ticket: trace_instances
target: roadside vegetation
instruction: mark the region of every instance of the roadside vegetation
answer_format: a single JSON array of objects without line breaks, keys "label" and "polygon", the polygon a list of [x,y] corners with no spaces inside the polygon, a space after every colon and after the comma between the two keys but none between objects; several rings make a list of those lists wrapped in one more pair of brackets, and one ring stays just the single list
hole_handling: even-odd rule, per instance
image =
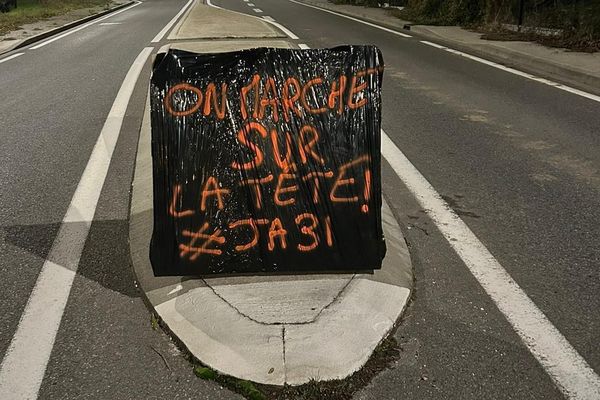
[{"label": "roadside vegetation", "polygon": [[8,12],[0,13],[0,35],[20,28],[23,24],[31,23],[59,15],[62,15],[74,10],[101,6],[107,8],[113,2],[110,0],[17,0],[17,7],[12,9]]},{"label": "roadside vegetation", "polygon": [[520,0],[402,0],[398,1],[388,0],[332,0],[338,3],[358,4],[372,7],[385,2],[403,6],[404,10],[397,10],[393,13],[400,18],[418,24],[441,25],[456,25],[484,32],[484,38],[492,40],[525,40],[536,41],[549,46],[564,47],[574,50],[591,52],[600,51],[600,0],[524,0],[522,28],[517,28],[520,6]]},{"label": "roadside vegetation", "polygon": [[374,351],[373,355],[362,369],[346,379],[321,382],[313,381],[300,386],[274,386],[258,384],[224,375],[207,367],[200,365],[194,366],[194,374],[201,379],[214,381],[223,386],[242,395],[249,400],[351,400],[355,393],[369,384],[372,378],[382,371],[393,366],[396,362],[402,358],[402,349],[392,335],[381,342]]}]

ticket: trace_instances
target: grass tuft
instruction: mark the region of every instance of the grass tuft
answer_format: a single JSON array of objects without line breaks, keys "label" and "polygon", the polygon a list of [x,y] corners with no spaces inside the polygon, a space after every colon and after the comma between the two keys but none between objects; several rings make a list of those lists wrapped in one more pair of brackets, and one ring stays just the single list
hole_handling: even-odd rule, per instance
[{"label": "grass tuft", "polygon": [[215,380],[218,376],[217,372],[209,368],[205,367],[197,366],[199,367],[194,368],[194,374],[198,377],[205,380]]},{"label": "grass tuft", "polygon": [[35,22],[56,16],[65,14],[73,10],[89,8],[100,6],[106,8],[113,2],[110,0],[17,0],[17,7],[6,13],[0,13],[0,34],[2,34],[19,29],[22,25]]}]

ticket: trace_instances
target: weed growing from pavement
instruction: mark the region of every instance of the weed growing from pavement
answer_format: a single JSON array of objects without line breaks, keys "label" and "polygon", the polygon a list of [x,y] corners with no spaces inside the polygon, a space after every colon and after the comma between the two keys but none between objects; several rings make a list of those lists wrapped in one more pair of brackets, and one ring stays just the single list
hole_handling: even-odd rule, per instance
[{"label": "weed growing from pavement", "polygon": [[252,382],[218,374],[218,373],[210,368],[202,366],[196,366],[194,370],[195,375],[202,379],[215,381],[223,386],[239,393],[251,400],[267,400],[264,394],[259,390],[256,387]]},{"label": "weed growing from pavement", "polygon": [[153,330],[157,330],[159,326],[159,321],[155,314],[152,313],[151,316],[151,326]]},{"label": "weed growing from pavement", "polygon": [[379,344],[363,368],[346,379],[321,382],[313,380],[301,386],[291,386],[287,385],[282,387],[276,386],[257,384],[251,382],[220,374],[210,368],[197,364],[194,369],[195,375],[202,379],[215,381],[222,386],[238,393],[251,400],[349,400],[359,390],[364,387],[380,372],[389,367],[400,358],[400,350],[394,337],[391,335]]}]

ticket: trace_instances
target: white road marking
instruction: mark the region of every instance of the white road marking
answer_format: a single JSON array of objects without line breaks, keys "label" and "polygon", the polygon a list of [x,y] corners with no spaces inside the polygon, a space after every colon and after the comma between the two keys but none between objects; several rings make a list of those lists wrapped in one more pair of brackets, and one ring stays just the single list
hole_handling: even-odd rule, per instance
[{"label": "white road marking", "polygon": [[402,37],[409,38],[413,36],[406,34],[387,28],[356,18],[343,14],[333,11],[301,2],[294,0],[287,0],[299,5],[315,9],[335,15],[366,25],[397,35]]},{"label": "white road marking", "polygon": [[255,7],[255,4],[253,3],[248,3],[246,4],[250,7]]},{"label": "white road marking", "polygon": [[262,13],[263,11],[261,9],[255,8],[252,10],[257,13]]},{"label": "white road marking", "polygon": [[24,54],[25,53],[17,53],[2,59],[0,59],[0,64],[5,62],[16,58]]},{"label": "white road marking", "polygon": [[[225,9],[221,7],[213,4],[211,1],[212,0],[206,0],[206,4],[214,8],[221,9]],[[234,12],[236,11],[231,11]],[[244,13],[239,13],[242,14]]]},{"label": "white road marking", "polygon": [[0,367],[0,399],[36,399],[42,382],[82,253],[93,219],[99,198],[108,170],[129,101],[137,80],[153,48],[147,46],[137,57],[130,68],[120,88],[77,187],[48,257],[44,263],[14,335]]},{"label": "white road marking", "polygon": [[382,139],[381,150],[383,155],[429,216],[454,250],[460,257],[515,330],[530,351],[562,392],[568,399],[595,400],[600,399],[600,378],[581,356],[512,278],[470,229],[441,197],[425,178],[412,164],[382,129]]},{"label": "white road marking", "polygon": [[294,40],[298,40],[300,38],[284,26],[278,23],[273,20],[266,19],[264,16],[262,19],[278,28],[283,32],[290,38]]},{"label": "white road marking", "polygon": [[30,48],[30,50],[35,50],[43,47],[47,45],[63,38],[79,31],[97,23],[129,10],[143,3],[140,1],[136,1],[136,3],[100,18],[94,20],[90,22],[68,31],[41,43]]},{"label": "white road marking", "polygon": [[600,400],[600,378],[584,359],[527,295],[470,229],[442,198],[426,179],[406,157],[382,129],[381,134],[381,153],[429,216],[445,238],[505,317],[530,351],[566,398],[576,400]]},{"label": "white road marking", "polygon": [[431,42],[423,40],[420,41],[420,42],[427,45],[440,49],[445,49],[445,47],[441,45]]},{"label": "white road marking", "polygon": [[172,27],[177,21],[179,18],[195,0],[189,0],[182,8],[170,21],[152,40],[151,43],[156,43],[160,41],[164,36]]},{"label": "white road marking", "polygon": [[301,49],[309,49],[311,48],[307,45],[303,43],[299,44],[298,43],[298,47]]},{"label": "white road marking", "polygon": [[262,18],[267,21],[270,22],[275,22],[275,19],[271,18],[273,17],[267,16],[263,16]]},{"label": "white road marking", "polygon": [[[600,96],[587,92],[540,77],[509,67],[478,57],[431,42],[427,41],[419,41],[422,43],[473,60],[513,74],[551,86],[564,91],[578,95],[597,102],[600,102]],[[404,37],[413,37],[408,35],[349,16],[315,6],[307,4],[294,0],[287,0],[289,1],[303,6],[308,7],[349,19],[369,26]]]},{"label": "white road marking", "polygon": [[567,92],[572,93],[597,102],[600,102],[600,96],[590,93],[540,77],[509,67],[475,56],[427,41],[421,41],[421,43],[452,53],[486,65],[532,80],[544,84],[548,85]]},{"label": "white road marking", "polygon": [[119,22],[104,22],[106,23],[101,23],[98,25],[103,26],[120,25],[123,23]]},{"label": "white road marking", "polygon": [[[264,18],[259,18],[262,20],[278,28],[283,32],[290,38],[294,40],[296,40],[300,38],[291,31],[284,26],[274,21],[272,21],[263,17]],[[225,9],[221,7],[214,4],[213,4],[211,0],[206,0],[206,4],[214,8],[221,9]],[[248,15],[248,14],[236,12],[237,11],[230,11],[240,14],[244,15]],[[250,15],[250,17],[256,18],[260,17]]]}]

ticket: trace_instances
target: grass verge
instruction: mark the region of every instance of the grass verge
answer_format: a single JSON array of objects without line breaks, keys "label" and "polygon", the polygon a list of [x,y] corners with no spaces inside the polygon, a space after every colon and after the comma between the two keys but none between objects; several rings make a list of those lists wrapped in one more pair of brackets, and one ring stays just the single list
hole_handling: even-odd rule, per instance
[{"label": "grass verge", "polygon": [[109,0],[18,0],[17,7],[6,13],[0,13],[0,34],[4,34],[11,31],[19,29],[22,25],[35,22],[59,15],[62,15],[74,10],[96,7],[100,6],[108,9],[113,1]]}]

